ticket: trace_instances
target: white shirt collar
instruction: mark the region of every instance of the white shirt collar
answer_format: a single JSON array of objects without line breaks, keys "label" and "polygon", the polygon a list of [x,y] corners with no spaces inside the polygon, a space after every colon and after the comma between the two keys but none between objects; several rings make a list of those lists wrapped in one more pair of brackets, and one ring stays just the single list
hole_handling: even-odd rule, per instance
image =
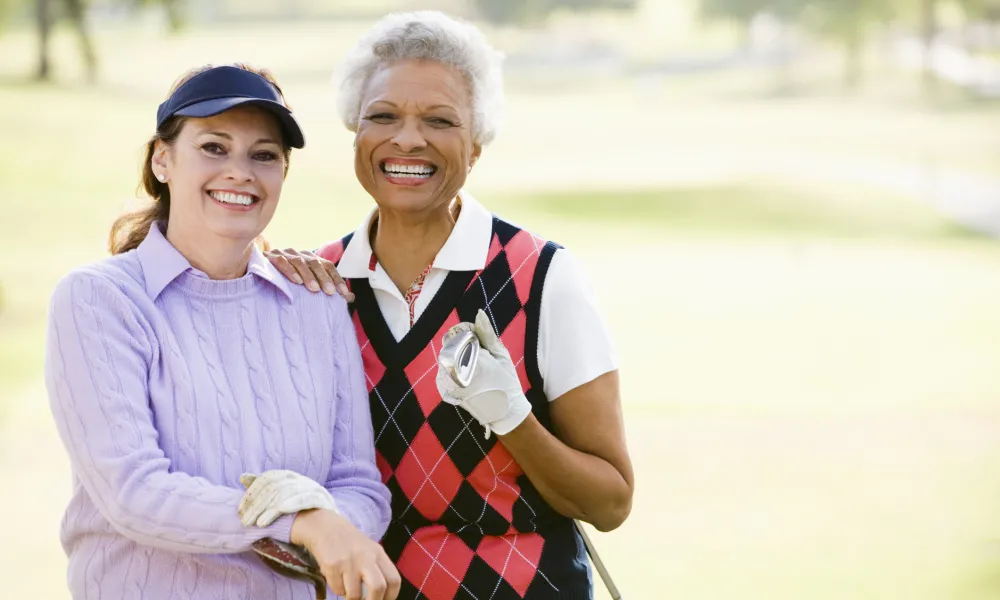
[{"label": "white shirt collar", "polygon": [[[489,252],[492,234],[493,215],[469,193],[463,191],[458,194],[461,202],[461,211],[454,227],[446,242],[435,258],[432,268],[453,271],[477,271],[485,268]],[[371,275],[372,253],[369,237],[371,223],[377,212],[376,206],[369,213],[354,233],[337,268],[343,278],[367,278]]]}]

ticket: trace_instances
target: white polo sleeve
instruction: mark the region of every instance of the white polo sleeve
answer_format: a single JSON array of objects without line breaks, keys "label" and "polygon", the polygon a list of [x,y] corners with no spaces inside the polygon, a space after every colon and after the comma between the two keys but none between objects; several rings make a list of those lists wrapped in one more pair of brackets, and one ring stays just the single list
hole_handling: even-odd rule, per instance
[{"label": "white polo sleeve", "polygon": [[580,265],[574,256],[565,249],[560,249],[555,252],[546,275],[541,300],[537,354],[539,369],[544,381],[544,392],[550,401],[581,385],[618,368],[618,360],[608,328],[598,308],[594,292]]}]

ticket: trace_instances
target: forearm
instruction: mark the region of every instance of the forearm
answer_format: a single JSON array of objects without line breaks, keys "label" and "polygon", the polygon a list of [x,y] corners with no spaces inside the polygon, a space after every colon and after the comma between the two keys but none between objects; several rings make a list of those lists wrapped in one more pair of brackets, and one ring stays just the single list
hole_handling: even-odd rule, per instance
[{"label": "forearm", "polygon": [[388,489],[383,483],[375,460],[374,436],[363,364],[355,332],[346,308],[340,309],[336,348],[337,397],[336,430],[333,461],[325,487],[330,492],[343,516],[368,537],[377,541],[384,535],[391,517],[391,497]]},{"label": "forearm", "polygon": [[614,529],[623,522],[631,507],[631,488],[621,473],[609,462],[599,457],[573,449],[543,427],[533,414],[508,434],[499,438],[544,499],[558,512],[565,516],[589,522],[602,531]]},{"label": "forearm", "polygon": [[279,520],[266,529],[243,528],[236,509],[243,494],[240,490],[212,484],[205,480],[179,472],[168,472],[169,461],[157,453],[140,449],[123,456],[110,455],[101,442],[107,440],[98,435],[81,436],[79,429],[66,421],[63,411],[57,411],[57,427],[66,443],[73,470],[100,513],[117,532],[139,544],[180,553],[230,553],[246,551],[254,541],[267,536],[288,542],[291,523],[290,519]]}]

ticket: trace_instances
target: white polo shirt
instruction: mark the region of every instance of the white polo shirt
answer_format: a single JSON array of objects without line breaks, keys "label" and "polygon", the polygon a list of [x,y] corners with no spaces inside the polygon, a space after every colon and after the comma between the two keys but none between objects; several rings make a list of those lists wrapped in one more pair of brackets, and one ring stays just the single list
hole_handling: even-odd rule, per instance
[{"label": "white polo shirt", "polygon": [[[618,367],[618,361],[607,326],[597,306],[594,293],[576,259],[566,249],[559,249],[554,254],[547,272],[541,299],[537,355],[539,369],[544,381],[544,393],[550,401]],[[414,307],[415,320],[419,318],[439,290],[450,271],[477,271],[485,268],[492,236],[492,214],[465,191],[460,194],[462,208],[453,230],[434,260]],[[375,263],[374,271],[369,268],[372,254],[369,238],[370,225],[377,211],[374,207],[355,232],[337,268],[344,278],[367,278],[385,322],[398,342],[410,331],[409,304],[379,263]]]}]

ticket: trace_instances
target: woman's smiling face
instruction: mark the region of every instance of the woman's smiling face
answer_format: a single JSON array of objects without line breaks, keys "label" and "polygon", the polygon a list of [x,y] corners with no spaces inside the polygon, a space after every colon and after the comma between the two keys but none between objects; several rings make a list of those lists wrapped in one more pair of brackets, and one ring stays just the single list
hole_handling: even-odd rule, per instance
[{"label": "woman's smiling face", "polygon": [[208,118],[188,118],[174,144],[158,146],[153,158],[154,167],[167,174],[171,201],[169,220],[169,229],[183,228],[185,235],[213,235],[250,242],[259,235],[271,220],[278,204],[285,174],[285,162],[281,129],[275,117],[265,110],[251,106],[241,106]]},{"label": "woman's smiling face", "polygon": [[464,185],[470,169],[480,155],[481,147],[473,141],[472,124],[474,114],[472,96],[464,77],[454,68],[437,62],[424,60],[402,60],[383,67],[374,73],[367,84],[361,105],[361,113],[355,143],[355,171],[359,181],[381,208],[418,214],[430,212],[452,200]]}]

